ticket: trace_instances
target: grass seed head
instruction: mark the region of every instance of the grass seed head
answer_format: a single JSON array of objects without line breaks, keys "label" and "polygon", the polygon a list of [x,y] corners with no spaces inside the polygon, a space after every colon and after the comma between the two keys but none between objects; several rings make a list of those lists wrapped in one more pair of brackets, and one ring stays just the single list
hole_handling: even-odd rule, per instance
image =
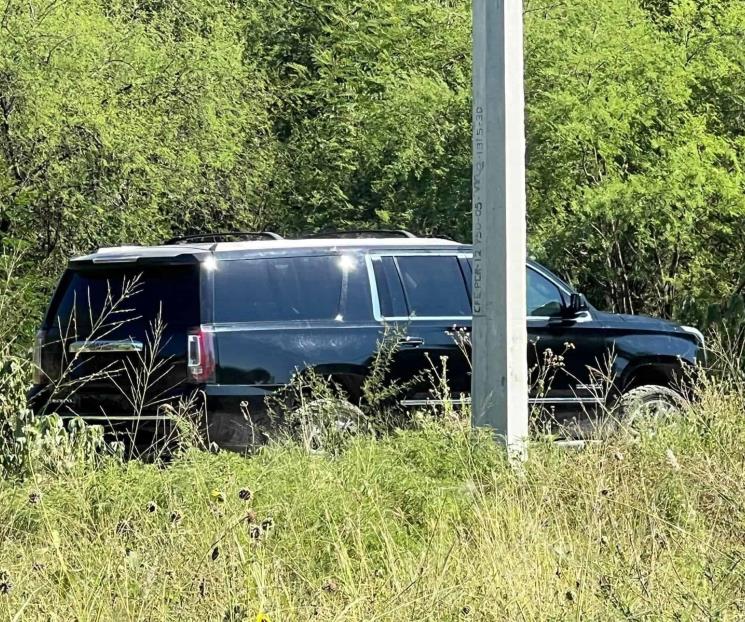
[{"label": "grass seed head", "polygon": [[680,471],[680,465],[677,458],[672,450],[668,448],[665,453],[666,461],[673,471]]},{"label": "grass seed head", "polygon": [[125,536],[131,534],[133,530],[131,523],[127,520],[122,520],[117,524],[116,529],[116,534],[120,536]]},{"label": "grass seed head", "polygon": [[13,589],[13,585],[10,579],[9,573],[3,569],[0,573],[0,595],[4,595],[9,593]]}]

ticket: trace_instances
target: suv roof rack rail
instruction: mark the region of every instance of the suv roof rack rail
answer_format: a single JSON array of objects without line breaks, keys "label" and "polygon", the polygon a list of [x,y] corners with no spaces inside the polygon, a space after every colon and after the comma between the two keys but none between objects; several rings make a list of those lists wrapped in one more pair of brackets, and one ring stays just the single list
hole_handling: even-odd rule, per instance
[{"label": "suv roof rack rail", "polygon": [[232,232],[225,232],[198,234],[174,237],[164,242],[164,245],[173,245],[193,243],[214,243],[234,241],[278,240],[283,240],[282,236],[273,232],[266,231],[258,232],[246,232],[234,231]]},{"label": "suv roof rack rail", "polygon": [[392,230],[383,229],[375,230],[354,229],[352,230],[330,230],[304,236],[303,237],[308,239],[327,238],[416,238],[417,236],[410,232],[402,229]]}]

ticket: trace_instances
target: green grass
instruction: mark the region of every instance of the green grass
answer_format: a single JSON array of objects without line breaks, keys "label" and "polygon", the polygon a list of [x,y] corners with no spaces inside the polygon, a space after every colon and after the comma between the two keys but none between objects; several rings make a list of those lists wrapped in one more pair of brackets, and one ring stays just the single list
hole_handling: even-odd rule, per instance
[{"label": "green grass", "polygon": [[[293,446],[274,447],[253,458],[189,451],[167,467],[109,461],[96,468],[79,463],[62,473],[36,472],[22,483],[0,482],[0,615],[18,620],[255,620],[263,613],[274,622],[289,620],[745,620],[745,430],[741,397],[711,396],[684,418],[655,431],[578,451],[560,450],[547,443],[534,445],[524,470],[510,469],[494,442],[463,427],[431,425],[380,440],[356,439],[337,457],[310,455]],[[254,540],[247,516],[256,524],[271,516],[275,525]],[[254,492],[250,503],[240,498],[242,488]]]}]

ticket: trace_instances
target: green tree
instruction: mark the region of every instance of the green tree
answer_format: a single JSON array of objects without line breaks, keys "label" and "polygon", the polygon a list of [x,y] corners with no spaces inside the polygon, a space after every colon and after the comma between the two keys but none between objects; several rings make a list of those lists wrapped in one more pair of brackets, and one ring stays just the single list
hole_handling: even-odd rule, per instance
[{"label": "green tree", "polygon": [[[722,115],[720,111],[732,106],[727,92],[703,94],[707,86],[739,74],[740,82],[745,52],[729,43],[719,23],[742,34],[743,5],[683,2],[670,4],[671,16],[656,14],[654,18],[633,0],[602,2],[582,0],[544,10],[530,4],[527,23],[528,159],[531,239],[535,252],[588,289],[594,300],[621,311],[680,315],[729,293],[741,269],[745,246],[745,181],[739,167],[743,143],[733,130],[742,125],[730,111]],[[701,14],[717,14],[717,19],[700,20]],[[718,45],[709,49],[705,40],[716,40]],[[705,57],[692,61],[705,47]]]},{"label": "green tree", "polygon": [[[112,0],[7,0],[0,10],[0,237],[20,240],[53,265],[73,254],[104,244],[158,241],[175,233],[270,228],[286,234],[350,226],[406,227],[418,232],[470,238],[470,2],[466,0]],[[570,277],[596,304],[616,310],[699,318],[712,303],[730,308],[745,288],[745,180],[740,166],[745,150],[745,6],[738,0],[577,0],[571,3],[525,0],[529,228],[531,252]]]},{"label": "green tree", "polygon": [[42,255],[57,253],[62,257],[106,243],[155,242],[173,231],[208,228],[220,224],[250,226],[257,216],[256,207],[273,160],[271,141],[267,141],[269,97],[261,69],[243,57],[244,47],[239,36],[244,22],[239,10],[201,8],[203,3],[99,3],[86,0],[23,2],[8,0],[0,26],[0,200],[2,232],[32,241]]},{"label": "green tree", "polygon": [[470,207],[470,71],[469,67],[470,15],[465,2],[389,0],[310,0],[306,2],[262,0],[251,4],[251,26],[248,32],[248,55],[265,59],[277,102],[272,121],[285,168],[277,171],[275,201],[288,212],[283,226],[291,232],[350,226],[402,226],[425,232],[470,234],[468,215]]}]

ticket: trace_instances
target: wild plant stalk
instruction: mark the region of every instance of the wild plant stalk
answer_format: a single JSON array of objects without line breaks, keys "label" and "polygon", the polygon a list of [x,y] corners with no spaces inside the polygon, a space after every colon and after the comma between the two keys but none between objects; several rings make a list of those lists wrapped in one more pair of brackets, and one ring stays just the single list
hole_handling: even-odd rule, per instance
[{"label": "wild plant stalk", "polygon": [[386,325],[376,347],[375,354],[361,388],[361,401],[370,417],[383,422],[390,413],[391,404],[403,395],[410,389],[424,380],[423,375],[418,374],[408,380],[392,379],[390,373],[394,360],[400,349],[400,342],[405,336],[408,329],[404,326],[394,326]]},{"label": "wild plant stalk", "polygon": [[[93,373],[78,378],[73,375],[81,363],[83,349],[76,351],[70,356],[69,345],[78,338],[78,307],[77,294],[73,299],[73,309],[64,326],[60,317],[56,318],[60,338],[57,343],[51,342],[47,345],[60,345],[59,375],[55,378],[46,378],[50,385],[47,391],[47,405],[51,404],[59,396],[70,398],[75,395],[78,389],[98,379],[112,379],[123,370],[119,363],[111,363]],[[91,294],[88,288],[86,307],[90,329],[89,333],[84,340],[84,345],[105,338],[129,322],[139,320],[137,316],[121,317],[132,313],[134,310],[125,306],[128,301],[142,291],[141,277],[137,275],[131,279],[123,279],[121,294],[115,298],[109,283],[107,283],[107,293],[100,312],[95,318],[93,314],[93,306],[90,299]],[[38,370],[43,374],[44,370]]]},{"label": "wild plant stalk", "polygon": [[[134,353],[134,357],[125,359],[122,365],[121,380],[113,376],[109,379],[129,405],[129,412],[135,419],[134,428],[129,433],[133,442],[139,435],[142,417],[147,413],[156,413],[155,416],[172,414],[176,409],[162,410],[158,408],[169,398],[169,392],[181,383],[175,382],[170,385],[164,383],[173,368],[172,358],[163,356],[163,350],[167,345],[164,336],[166,327],[162,317],[162,308],[155,319],[149,323],[145,336],[145,342],[143,350]],[[165,429],[169,416],[163,416],[163,428],[156,426],[155,435],[169,433]],[[153,443],[167,443],[167,438],[154,438]],[[136,444],[132,442],[133,450]]]},{"label": "wild plant stalk", "polygon": [[[154,320],[149,323],[144,335],[144,350],[134,352],[133,356],[111,363],[96,371],[80,377],[75,375],[83,361],[84,346],[106,338],[129,324],[142,320],[130,302],[142,292],[143,285],[141,275],[123,279],[119,295],[114,295],[112,285],[108,283],[105,297],[99,313],[94,315],[90,289],[85,309],[88,330],[83,340],[83,347],[71,353],[69,344],[79,339],[80,329],[78,299],[74,299],[72,312],[63,326],[62,318],[57,318],[60,339],[58,344],[47,344],[61,346],[60,375],[50,382],[46,402],[51,405],[58,396],[68,401],[87,385],[98,380],[105,380],[118,390],[128,407],[125,412],[116,413],[134,418],[134,428],[127,431],[132,451],[136,446],[134,441],[139,435],[143,415],[161,412],[163,426],[157,425],[152,443],[164,448],[178,431],[192,428],[193,415],[185,418],[189,421],[175,421],[184,414],[185,404],[190,412],[195,410],[196,396],[187,397],[163,412],[159,408],[168,400],[170,391],[181,382],[175,380],[170,385],[165,382],[173,368],[172,358],[163,356],[164,348],[168,345],[165,339],[166,328],[161,309]],[[109,414],[102,410],[101,415]]]}]

